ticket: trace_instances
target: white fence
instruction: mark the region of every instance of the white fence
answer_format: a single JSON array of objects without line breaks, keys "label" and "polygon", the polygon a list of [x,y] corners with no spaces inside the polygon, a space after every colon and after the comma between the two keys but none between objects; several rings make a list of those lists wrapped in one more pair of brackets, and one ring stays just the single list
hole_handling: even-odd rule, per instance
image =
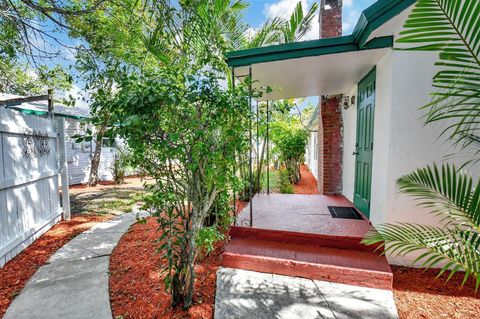
[{"label": "white fence", "polygon": [[[59,155],[58,145],[64,145],[64,136],[58,137],[55,120],[32,115],[24,115],[12,110],[0,108],[0,267],[30,244],[57,222],[61,219],[62,210],[59,198],[59,176],[61,168],[66,175],[64,153]],[[67,189],[64,204],[68,202],[68,187]],[[61,129],[65,121],[61,118],[59,128]],[[66,178],[65,174],[62,178]]]}]

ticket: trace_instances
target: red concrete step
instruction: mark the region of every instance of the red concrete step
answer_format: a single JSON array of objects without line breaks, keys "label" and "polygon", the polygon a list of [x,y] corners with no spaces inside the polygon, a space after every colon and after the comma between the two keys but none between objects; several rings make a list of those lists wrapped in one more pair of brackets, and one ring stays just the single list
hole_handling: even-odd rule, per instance
[{"label": "red concrete step", "polygon": [[223,266],[254,271],[307,278],[380,289],[392,290],[393,277],[390,267],[385,257],[371,252],[305,245],[274,241],[243,238],[233,238],[226,248],[223,258]]},{"label": "red concrete step", "polygon": [[307,233],[289,231],[265,229],[236,226],[232,226],[229,233],[232,238],[238,238],[262,240],[273,241],[278,242],[299,244],[313,246],[325,247],[372,252],[379,246],[375,245],[365,245],[361,243],[362,237],[356,237]]}]

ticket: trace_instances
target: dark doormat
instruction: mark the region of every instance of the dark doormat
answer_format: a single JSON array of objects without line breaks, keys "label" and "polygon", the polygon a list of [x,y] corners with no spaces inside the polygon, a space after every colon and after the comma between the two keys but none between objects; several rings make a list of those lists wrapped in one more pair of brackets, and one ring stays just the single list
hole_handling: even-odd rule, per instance
[{"label": "dark doormat", "polygon": [[354,207],[348,207],[332,206],[328,206],[328,208],[333,218],[354,219],[363,219],[359,213],[358,213]]}]

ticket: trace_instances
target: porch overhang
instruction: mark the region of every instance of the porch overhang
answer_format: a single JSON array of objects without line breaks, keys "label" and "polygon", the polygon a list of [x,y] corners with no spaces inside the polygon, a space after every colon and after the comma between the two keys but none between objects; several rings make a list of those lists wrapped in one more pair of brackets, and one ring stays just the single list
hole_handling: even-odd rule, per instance
[{"label": "porch overhang", "polygon": [[272,92],[263,94],[259,101],[346,93],[372,68],[376,65],[379,59],[393,47],[393,36],[392,25],[399,22],[394,18],[402,16],[417,0],[383,0],[376,2],[368,8],[364,10],[352,34],[345,36],[271,46],[230,52],[227,56],[227,64],[234,69],[235,76],[240,77],[248,76],[251,72],[254,89],[272,88]]},{"label": "porch overhang", "polygon": [[[393,37],[383,37],[374,39],[361,48],[353,42],[351,36],[325,39],[257,49],[264,52],[254,55],[249,54],[241,56],[229,57],[229,65],[235,68],[234,72],[235,76],[239,77],[248,75],[251,69],[254,89],[260,90],[269,87],[272,91],[264,94],[257,101],[283,99],[345,93],[363,77],[393,45]],[[271,49],[266,52],[260,49]]]}]

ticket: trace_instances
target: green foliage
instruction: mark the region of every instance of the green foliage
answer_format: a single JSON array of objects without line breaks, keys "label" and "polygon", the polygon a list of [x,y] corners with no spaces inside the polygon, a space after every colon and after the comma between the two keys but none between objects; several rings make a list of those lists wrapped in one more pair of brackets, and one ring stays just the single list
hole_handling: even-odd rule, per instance
[{"label": "green foliage", "polygon": [[27,96],[34,95],[46,94],[47,89],[62,90],[60,91],[69,90],[72,86],[73,78],[59,66],[52,68],[41,66],[35,69],[30,69],[26,66],[17,64],[12,60],[2,60],[0,57],[0,70],[3,74],[0,78],[0,92]]},{"label": "green foliage", "polygon": [[[442,134],[448,134],[455,145],[459,145],[464,149],[472,149],[475,155],[462,167],[478,164],[480,151],[479,119],[480,115],[480,17],[480,1],[448,0],[418,0],[405,24],[405,28],[397,42],[404,45],[404,50],[439,51],[439,60],[435,63],[440,69],[433,79],[433,86],[438,89],[433,95],[433,101],[422,108],[427,110],[426,123],[447,122],[447,127]],[[476,290],[480,285],[480,182],[475,182],[468,172],[456,169],[454,165],[444,164],[441,169],[434,165],[416,171],[401,178],[397,182],[401,193],[414,197],[422,207],[426,208],[441,222],[441,227],[416,224],[388,224],[377,226],[369,232],[363,242],[369,244],[380,244],[385,247],[387,252],[395,256],[403,256],[417,251],[418,257],[413,261],[424,267],[429,268],[441,266],[440,275],[451,269],[447,282],[457,271],[465,271],[462,286],[471,276],[475,281]]]},{"label": "green foliage", "polygon": [[318,8],[318,3],[314,2],[310,8],[305,14],[303,10],[302,2],[299,1],[288,19],[285,19],[281,17],[276,17],[265,22],[262,26],[248,42],[247,46],[251,48],[274,44],[288,43],[292,42],[299,41],[311,30],[313,21]]},{"label": "green foliage", "polygon": [[201,71],[196,76],[188,75],[183,63],[175,67],[171,66],[159,69],[158,78],[129,76],[121,85],[116,101],[112,106],[110,114],[115,122],[122,122],[121,126],[115,128],[115,132],[125,138],[132,153],[134,163],[157,181],[151,188],[152,194],[147,201],[147,207],[157,216],[163,232],[160,239],[162,243],[160,248],[168,262],[165,272],[166,285],[172,292],[174,306],[181,304],[187,307],[192,303],[194,272],[194,264],[197,257],[198,245],[202,245],[209,249],[216,238],[222,238],[214,232],[220,227],[214,226],[204,229],[205,219],[213,212],[216,217],[214,225],[222,224],[229,207],[224,201],[219,201],[223,206],[213,206],[219,196],[227,194],[236,183],[232,168],[235,163],[235,152],[244,149],[245,145],[238,141],[238,134],[245,131],[246,121],[242,120],[248,117],[248,105],[243,97],[246,93],[244,87],[238,86],[238,92],[224,91],[218,83],[220,79],[215,72]]},{"label": "green foliage", "polygon": [[471,276],[476,280],[476,290],[480,284],[480,254],[478,248],[480,244],[480,183],[475,184],[472,178],[467,173],[456,170],[454,166],[446,164],[440,169],[435,166],[427,166],[399,179],[398,184],[402,193],[415,197],[421,206],[428,208],[432,214],[438,217],[443,227],[413,224],[388,224],[376,226],[377,230],[371,229],[363,241],[368,244],[380,244],[386,248],[385,252],[400,256],[404,256],[413,252],[421,252],[413,263],[419,263],[421,267],[429,268],[434,267],[447,260],[441,267],[439,276],[448,270],[452,270],[447,280],[460,270],[466,270],[463,283]]},{"label": "green foliage", "polygon": [[436,64],[440,69],[433,79],[433,86],[438,89],[433,95],[433,101],[424,107],[428,111],[425,123],[432,123],[440,121],[447,121],[447,126],[443,133],[447,135],[454,143],[466,150],[474,152],[473,163],[480,161],[480,18],[480,2],[469,0],[418,0],[416,5],[406,22],[397,42],[406,50],[427,51],[437,51],[439,59]]},{"label": "green foliage", "polygon": [[124,182],[127,171],[129,167],[130,160],[130,155],[128,151],[117,146],[116,151],[115,158],[111,168],[112,173],[114,182],[117,184],[121,184]]},{"label": "green foliage", "polygon": [[300,179],[300,165],[303,161],[306,146],[308,138],[308,131],[302,127],[298,118],[290,115],[286,115],[276,119],[272,122],[271,137],[276,149],[280,154],[280,159],[284,164],[291,183],[297,183]]},{"label": "green foliage", "polygon": [[[232,169],[240,166],[245,172],[245,162],[238,163],[248,152],[247,143],[248,122],[254,118],[247,102],[249,78],[238,84],[234,92],[225,89],[223,84],[232,82],[224,55],[227,51],[244,48],[249,45],[245,35],[248,27],[241,19],[247,4],[239,0],[204,0],[171,2],[164,0],[140,1],[121,0],[115,1],[77,0],[54,1],[14,1],[5,9],[0,4],[0,40],[10,39],[0,44],[0,53],[14,59],[20,55],[28,55],[29,35],[18,28],[16,22],[46,21],[69,33],[70,37],[79,39],[86,44],[76,48],[76,67],[89,94],[92,117],[90,124],[96,129],[77,139],[95,140],[96,152],[92,159],[92,171],[99,159],[100,146],[103,139],[119,136],[125,139],[131,152],[132,163],[155,181],[145,205],[158,217],[162,233],[160,250],[168,261],[165,267],[165,281],[172,294],[172,304],[190,307],[192,300],[195,274],[194,267],[199,248],[212,249],[214,241],[222,238],[222,232],[231,221],[229,195],[245,186]],[[276,35],[261,36],[260,45],[298,40],[309,30],[317,4],[304,16],[300,3],[289,21],[285,20],[271,28]],[[114,170],[120,178],[123,172],[119,162]],[[262,138],[263,130],[256,139]]]},{"label": "green foliage", "polygon": [[288,172],[286,168],[281,168],[279,171],[279,189],[280,193],[287,194],[293,194],[294,192],[293,186],[291,180],[291,173]]}]

